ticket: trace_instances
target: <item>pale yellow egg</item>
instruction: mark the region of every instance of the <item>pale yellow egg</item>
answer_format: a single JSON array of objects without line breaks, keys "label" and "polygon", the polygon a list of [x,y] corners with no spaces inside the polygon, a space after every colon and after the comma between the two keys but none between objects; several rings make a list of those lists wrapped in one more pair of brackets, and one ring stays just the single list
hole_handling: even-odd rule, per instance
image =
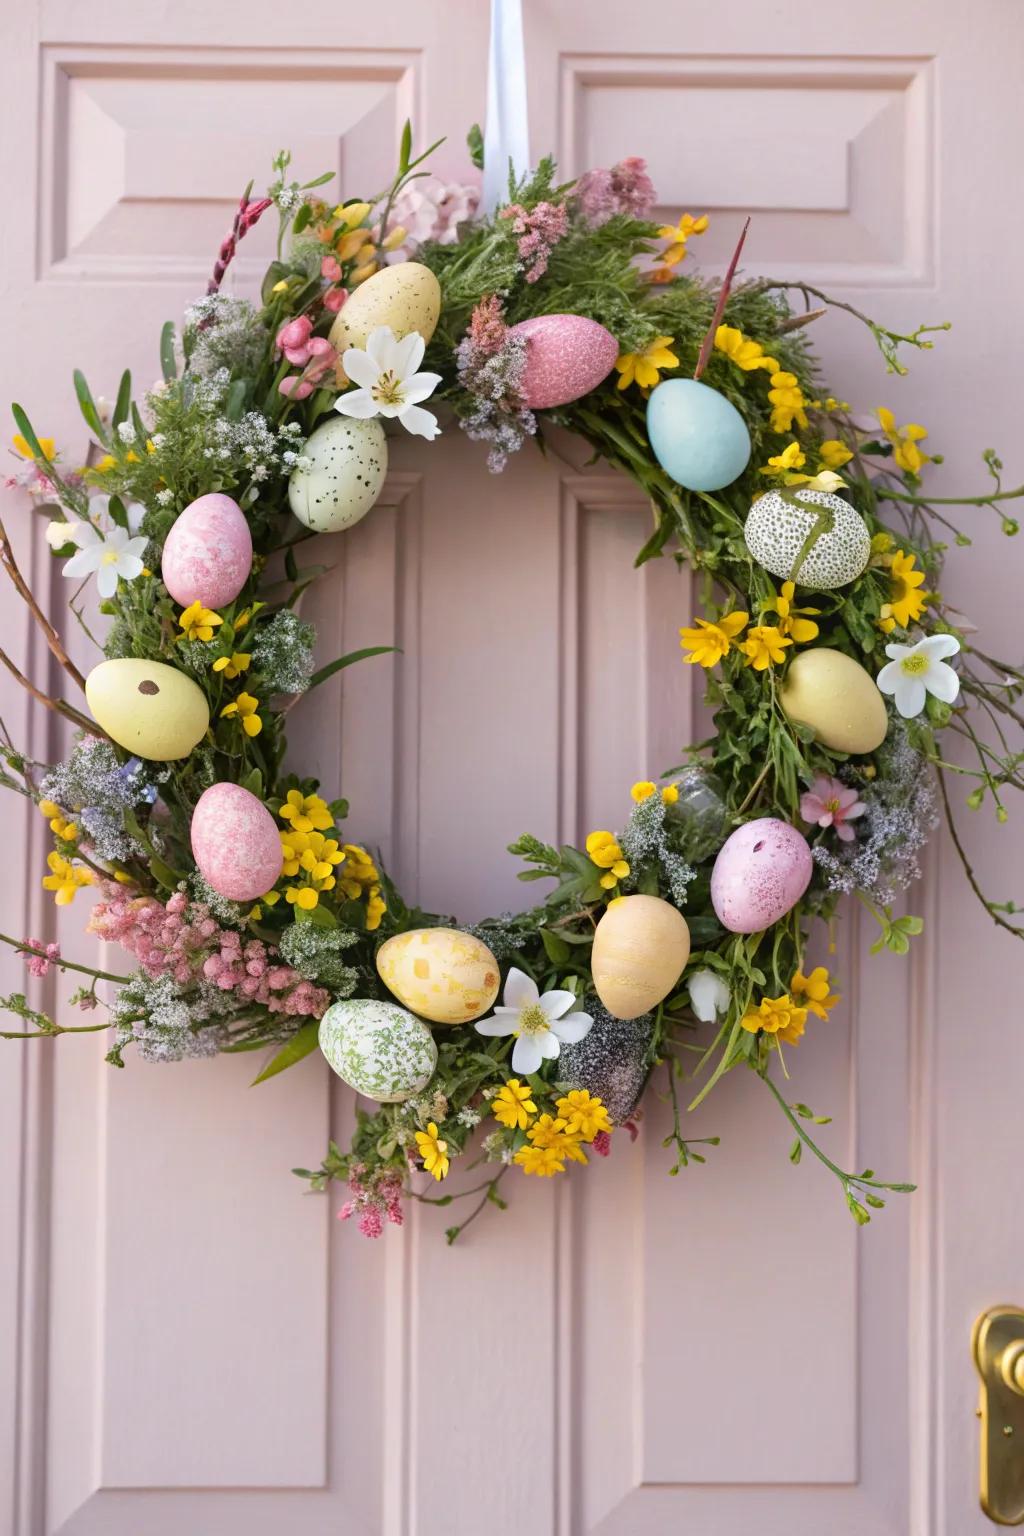
[{"label": "pale yellow egg", "polygon": [[671,992],[680,978],[690,953],[690,936],[686,920],[674,906],[659,897],[639,894],[618,898],[610,903],[595,932],[591,960],[595,989],[607,1012],[620,1019],[633,1019],[651,1010]]},{"label": "pale yellow egg", "polygon": [[870,753],[880,746],[887,733],[888,721],[884,700],[873,679],[860,664],[842,652],[826,647],[817,647],[799,652],[793,659],[780,692],[780,702],[790,720],[810,727],[820,743],[834,750],[852,754]]},{"label": "pale yellow egg", "polygon": [[435,274],[421,263],[403,262],[381,269],[353,291],[336,317],[329,335],[330,343],[341,353],[348,347],[364,348],[371,332],[378,326],[389,326],[398,340],[416,330],[428,343],[439,320],[441,305],[441,289]]},{"label": "pale yellow egg", "polygon": [[410,1011],[434,1023],[451,1025],[469,1022],[485,1014],[497,998],[500,976],[497,961],[487,946],[473,936],[453,929],[434,928],[415,930],[394,936],[381,946],[376,958],[377,971],[388,988]]},{"label": "pale yellow egg", "polygon": [[173,761],[187,757],[206,733],[210,721],[207,699],[196,683],[183,672],[165,664],[130,657],[107,660],[94,668],[86,679],[86,699],[95,720],[116,743],[138,757],[154,761]]}]

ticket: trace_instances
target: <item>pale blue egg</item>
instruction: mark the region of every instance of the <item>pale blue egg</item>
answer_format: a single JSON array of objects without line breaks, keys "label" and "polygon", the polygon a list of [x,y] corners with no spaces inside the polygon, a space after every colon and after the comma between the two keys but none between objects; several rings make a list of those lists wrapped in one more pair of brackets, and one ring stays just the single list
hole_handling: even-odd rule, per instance
[{"label": "pale blue egg", "polygon": [[719,392],[700,382],[688,379],[671,379],[660,384],[651,392],[647,413],[647,427],[652,450],[663,468],[680,486],[697,491],[713,491],[729,485],[743,472],[751,456],[751,442],[745,422],[736,408]]}]

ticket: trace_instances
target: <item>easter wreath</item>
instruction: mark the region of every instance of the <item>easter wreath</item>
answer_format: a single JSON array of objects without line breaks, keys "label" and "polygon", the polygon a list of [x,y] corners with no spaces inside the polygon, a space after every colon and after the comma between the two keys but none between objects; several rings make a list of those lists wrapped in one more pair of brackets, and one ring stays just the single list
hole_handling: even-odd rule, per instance
[{"label": "easter wreath", "polygon": [[[921,920],[893,913],[956,774],[973,781],[967,804],[995,806],[1021,773],[1006,732],[1019,723],[1024,672],[983,652],[938,590],[949,502],[994,509],[1011,535],[997,456],[984,454],[991,487],[978,497],[928,499],[921,491],[927,433],[879,408],[870,424],[820,382],[806,328],[831,302],[809,283],[735,279],[742,239],[725,280],[711,284],[682,265],[707,218],[652,223],[654,190],[638,158],[560,185],[546,160],[490,215],[477,210],[475,192],[424,175],[407,127],[394,184],[371,201],[324,201],[319,180],[299,186],[281,155],[266,198],[243,197],[206,294],[161,335],[162,382],[136,404],[127,372],[110,411],[75,374],[77,397],[95,443],[87,467],[69,470],[17,405],[14,484],[29,491],[65,577],[95,580],[109,626],[100,663],[83,679],[0,538],[3,566],[89,710],[14,675],[78,732],[68,759],[46,767],[3,740],[4,782],[38,804],[54,835],[44,883],[61,907],[93,886],[89,931],[137,957],[133,975],[70,963],[54,941],[6,938],[37,977],[56,967],[85,973],[71,1006],[104,1012],[100,1022],[60,1023],[18,993],[2,1000],[24,1025],[8,1038],[110,1030],[113,1065],[132,1047],[151,1062],[269,1048],[260,1083],[321,1048],[334,1070],[378,1107],[361,1111],[350,1150],[332,1145],[318,1170],[296,1170],[315,1187],[347,1181],[349,1214],[369,1236],[402,1217],[402,1200],[459,1198],[418,1184],[418,1169],[440,1182],[472,1145],[489,1168],[469,1217],[493,1202],[508,1171],[547,1177],[607,1152],[616,1126],[634,1131],[640,1097],[655,1071],[672,1104],[672,1173],[706,1154],[683,1130],[681,1083],[692,1105],[738,1064],[758,1074],[792,1125],[794,1162],[808,1148],[834,1173],[859,1224],[899,1185],[838,1167],[813,1140],[813,1111],[784,1095],[784,1055],[839,1004],[828,969],[806,959],[808,926],[853,893],[879,922],[878,947],[904,953]],[[348,806],[284,764],[286,708],[380,646],[313,668],[313,632],[295,605],[316,572],[296,563],[303,539],[354,524],[377,500],[388,465],[384,422],[432,440],[438,398],[489,452],[492,470],[551,422],[578,434],[649,496],[654,527],[637,563],[668,552],[699,575],[706,613],[680,629],[685,661],[704,669],[717,732],[660,781],[635,783],[624,829],[592,831],[581,850],[523,836],[510,849],[528,865],[520,878],[555,882],[542,904],[465,928],[406,905],[374,855],[340,831]],[[272,209],[281,227],[258,305],[221,291],[239,240]],[[899,335],[840,303],[868,327],[890,372],[903,372],[901,348],[930,348],[929,326]],[[986,900],[965,858],[968,878],[997,924],[1020,936],[1011,905]],[[938,734],[964,738],[974,758],[949,765]]]}]

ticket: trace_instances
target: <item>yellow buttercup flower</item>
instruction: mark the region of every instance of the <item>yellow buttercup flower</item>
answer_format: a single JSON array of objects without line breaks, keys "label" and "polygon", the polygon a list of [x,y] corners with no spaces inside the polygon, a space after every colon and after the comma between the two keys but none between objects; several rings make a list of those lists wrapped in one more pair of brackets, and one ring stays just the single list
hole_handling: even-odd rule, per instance
[{"label": "yellow buttercup flower", "polygon": [[493,1115],[505,1128],[525,1130],[537,1111],[537,1106],[531,1095],[532,1091],[528,1084],[522,1083],[519,1079],[513,1078],[508,1080],[494,1095],[491,1105]]},{"label": "yellow buttercup flower", "polygon": [[288,792],[285,803],[281,807],[278,813],[281,819],[289,823],[293,831],[304,833],[315,830],[324,831],[333,824],[333,819],[327,804],[320,796],[313,794],[304,796],[301,791],[293,789]]},{"label": "yellow buttercup flower", "polygon": [[112,454],[104,454],[93,468],[95,473],[104,474],[117,466],[117,461]]},{"label": "yellow buttercup flower", "polygon": [[[34,460],[36,456],[24,436],[19,433],[14,435],[12,442],[15,450],[21,457]],[[42,452],[43,458],[52,462],[55,451],[55,441],[49,437],[36,438]]]},{"label": "yellow buttercup flower", "polygon": [[613,1126],[608,1111],[601,1098],[584,1089],[570,1091],[555,1102],[559,1115],[565,1123],[565,1129],[568,1134],[580,1136],[584,1142],[591,1142],[599,1132],[612,1132]]},{"label": "yellow buttercup flower", "polygon": [[679,263],[686,255],[688,238],[702,234],[708,227],[709,222],[707,214],[695,218],[686,212],[680,218],[677,225],[662,226],[658,232],[659,237],[670,242],[666,249],[657,259],[663,264],[670,267]]},{"label": "yellow buttercup flower", "polygon": [[182,633],[177,637],[181,640],[209,642],[213,637],[214,629],[223,623],[222,617],[214,611],[206,608],[197,600],[182,611],[178,621]]},{"label": "yellow buttercup flower", "polygon": [[898,625],[904,629],[921,617],[927,603],[927,596],[920,590],[925,580],[925,573],[916,569],[916,554],[897,550],[888,561],[891,580],[891,600],[881,607],[879,625],[887,633]]},{"label": "yellow buttercup flower", "polygon": [[778,629],[780,634],[796,643],[805,643],[815,638],[819,632],[819,627],[809,619],[799,616],[809,614],[818,615],[821,611],[815,608],[794,608],[795,583],[788,581],[783,584],[780,594],[765,605],[766,609],[774,611],[779,615]]},{"label": "yellow buttercup flower", "polygon": [[[801,469],[806,462],[806,457],[799,443],[794,439],[780,454],[769,457],[767,464],[761,467],[759,473],[767,475],[789,477],[789,472]],[[798,477],[803,479],[808,477]]]},{"label": "yellow buttercup flower", "polygon": [[726,325],[721,325],[716,329],[714,347],[725,355],[737,366],[746,372],[758,369],[767,369],[774,373],[778,370],[778,364],[775,359],[765,354],[760,343],[751,338],[745,337],[739,329]]},{"label": "yellow buttercup flower", "polygon": [[238,718],[245,733],[252,738],[261,733],[263,723],[258,713],[259,699],[243,691],[236,700],[221,709],[221,718]]},{"label": "yellow buttercup flower", "polygon": [[261,602],[254,602],[251,606],[242,611],[233,621],[233,627],[236,635],[248,625],[253,617],[266,605]]},{"label": "yellow buttercup flower", "polygon": [[47,865],[51,873],[42,879],[43,888],[55,892],[55,904],[63,906],[71,903],[78,890],[94,883],[94,872],[86,866],[73,864],[61,855],[52,851],[47,858]]},{"label": "yellow buttercup flower", "polygon": [[682,648],[690,653],[684,656],[684,661],[689,664],[698,664],[706,668],[712,668],[729,653],[732,643],[749,621],[747,612],[735,611],[715,621],[697,619],[694,627],[683,627],[679,631]]},{"label": "yellow buttercup flower", "polygon": [[790,994],[808,1013],[812,1013],[822,1020],[827,1020],[829,1013],[841,1000],[838,994],[831,992],[831,981],[827,968],[819,965],[806,977],[799,969],[794,973],[790,985]]},{"label": "yellow buttercup flower", "polygon": [[66,841],[73,841],[77,838],[78,830],[76,823],[65,817],[64,813],[57,803],[47,798],[38,802],[38,810],[47,817],[50,829],[56,835]]},{"label": "yellow buttercup flower", "polygon": [[541,1147],[529,1144],[522,1147],[515,1153],[513,1161],[522,1168],[525,1174],[541,1177],[552,1177],[565,1171],[565,1151],[557,1147]]},{"label": "yellow buttercup flower", "polygon": [[614,365],[620,376],[617,385],[619,390],[625,390],[632,382],[647,390],[659,382],[661,369],[679,367],[679,357],[669,349],[674,339],[667,335],[658,335],[639,352],[621,354]]},{"label": "yellow buttercup flower", "polygon": [[345,844],[342,849],[344,860],[344,868],[341,873],[341,890],[348,899],[360,899],[364,891],[378,886],[380,875],[374,862],[366,850],[357,845]]},{"label": "yellow buttercup flower", "polygon": [[633,784],[630,791],[631,797],[637,804],[649,798],[657,792],[657,785],[651,781],[639,781]]},{"label": "yellow buttercup flower", "polygon": [[661,793],[662,800],[664,804],[669,805],[675,804],[679,799],[679,790],[676,784],[672,784],[662,788]]},{"label": "yellow buttercup flower", "polygon": [[227,679],[234,680],[250,667],[252,657],[250,653],[239,653],[235,652],[228,656],[220,657],[213,662],[212,669],[216,672],[223,672]]},{"label": "yellow buttercup flower", "polygon": [[382,918],[387,910],[387,905],[381,894],[379,886],[375,885],[370,887],[368,895],[365,922],[367,931],[372,932],[379,929]]},{"label": "yellow buttercup flower", "polygon": [[448,1155],[448,1143],[439,1137],[438,1126],[432,1120],[427,1126],[426,1131],[416,1131],[415,1136],[418,1151],[425,1169],[437,1181],[443,1180],[449,1172],[450,1162]]},{"label": "yellow buttercup flower", "polygon": [[837,470],[853,458],[853,453],[840,439],[828,439],[821,443],[818,451],[821,464],[828,469]]},{"label": "yellow buttercup flower", "polygon": [[751,627],[745,640],[737,647],[744,652],[748,658],[746,664],[758,671],[764,671],[774,663],[781,663],[784,659],[784,648],[792,645],[793,640],[783,634],[780,628],[771,626],[760,625]]},{"label": "yellow buttercup flower", "polygon": [[586,839],[586,851],[594,864],[606,872],[600,878],[600,885],[606,889],[613,889],[620,879],[627,877],[631,871],[620,846],[612,833],[604,830],[592,832]]},{"label": "yellow buttercup flower", "polygon": [[749,1010],[740,1021],[743,1028],[752,1033],[763,1031],[787,1043],[796,1044],[803,1033],[806,1022],[807,1008],[796,1004],[788,992],[777,998],[764,998],[757,1007]]},{"label": "yellow buttercup flower", "polygon": [[893,448],[893,459],[900,469],[912,477],[918,476],[923,466],[931,460],[917,445],[929,435],[927,429],[917,424],[911,423],[902,428],[897,428],[893,412],[886,408],[877,408],[876,413],[883,432]]},{"label": "yellow buttercup flower", "polygon": [[587,1164],[588,1159],[580,1144],[581,1136],[569,1128],[566,1120],[560,1116],[556,1118],[546,1113],[541,1115],[527,1133],[528,1141],[538,1149],[555,1151],[560,1158]]},{"label": "yellow buttercup flower", "polygon": [[774,432],[782,433],[791,432],[794,420],[800,428],[806,428],[808,424],[805,408],[806,403],[796,375],[786,371],[777,371],[771,375],[768,397],[772,405],[771,427]]},{"label": "yellow buttercup flower", "polygon": [[344,862],[345,855],[335,839],[326,839],[320,830],[280,832],[283,857],[282,873],[289,878],[301,876],[301,884],[286,887],[285,895],[288,902],[305,910],[311,910],[317,906],[320,893],[333,890],[337,883],[335,868]]}]

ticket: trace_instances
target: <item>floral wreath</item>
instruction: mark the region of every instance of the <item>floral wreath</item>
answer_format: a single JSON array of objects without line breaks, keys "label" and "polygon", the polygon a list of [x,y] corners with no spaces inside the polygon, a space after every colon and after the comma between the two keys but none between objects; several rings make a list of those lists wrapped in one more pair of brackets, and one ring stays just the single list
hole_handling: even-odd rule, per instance
[{"label": "floral wreath", "polygon": [[[3,735],[4,782],[36,803],[54,834],[44,883],[60,908],[91,887],[90,932],[136,957],[130,975],[67,961],[53,940],[5,937],[37,978],[53,967],[85,975],[69,1004],[102,1019],[62,1024],[18,993],[1,1000],[24,1024],[9,1039],[109,1030],[113,1066],[133,1048],[145,1062],[267,1049],[261,1084],[320,1048],[334,1070],[365,1099],[349,1151],[332,1144],[318,1170],[295,1170],[315,1188],[347,1182],[346,1216],[371,1237],[402,1217],[403,1201],[479,1197],[450,1240],[489,1203],[504,1208],[508,1172],[545,1178],[609,1153],[617,1127],[635,1138],[649,1081],[671,1102],[670,1173],[703,1159],[719,1138],[688,1138],[683,1117],[733,1067],[751,1068],[791,1123],[793,1162],[807,1149],[835,1175],[858,1224],[904,1185],[838,1168],[811,1134],[827,1118],[787,1099],[785,1053],[823,1029],[840,1000],[830,969],[808,959],[808,929],[852,893],[879,923],[875,948],[905,953],[922,920],[893,914],[942,807],[971,884],[998,925],[1020,936],[1011,905],[983,896],[953,824],[948,775],[973,781],[966,804],[1004,816],[1003,791],[1021,781],[1007,731],[1019,723],[1024,672],[985,653],[939,589],[950,503],[994,509],[1012,535],[996,453],[983,454],[992,485],[978,497],[925,497],[926,430],[879,407],[870,420],[827,390],[808,346],[808,327],[834,302],[808,283],[736,278],[742,235],[725,280],[712,284],[683,264],[707,216],[652,222],[655,190],[637,157],[559,185],[547,159],[488,214],[473,191],[425,174],[406,126],[396,178],[381,197],[336,202],[290,179],[284,153],[266,198],[243,197],[205,295],[160,336],[163,379],[137,403],[127,372],[110,407],[76,373],[75,390],[96,448],[73,470],[17,404],[13,485],[28,491],[65,577],[79,582],[68,609],[83,628],[82,587],[93,579],[109,626],[99,663],[83,678],[29,587],[0,528],[2,564],[81,698],[46,693],[0,656],[36,699],[76,728],[66,761],[37,764]],[[340,830],[349,806],[284,764],[286,712],[297,698],[391,647],[373,647],[314,668],[314,632],[296,605],[317,572],[298,567],[299,546],[319,531],[349,528],[374,506],[388,469],[385,424],[433,440],[438,400],[488,453],[492,471],[551,423],[571,430],[645,491],[654,525],[636,563],[669,553],[700,576],[705,612],[680,629],[684,662],[704,670],[716,733],[662,778],[633,784],[624,828],[592,830],[581,849],[520,837],[521,879],[554,882],[541,904],[465,927],[406,905],[376,856]],[[221,291],[238,243],[272,209],[281,227],[258,304]],[[889,372],[903,373],[901,348],[931,348],[929,325],[902,335],[839,303],[869,328]],[[486,1166],[483,1181],[455,1194],[436,1189],[459,1159]],[[942,733],[968,745],[971,759],[950,764]]]}]

